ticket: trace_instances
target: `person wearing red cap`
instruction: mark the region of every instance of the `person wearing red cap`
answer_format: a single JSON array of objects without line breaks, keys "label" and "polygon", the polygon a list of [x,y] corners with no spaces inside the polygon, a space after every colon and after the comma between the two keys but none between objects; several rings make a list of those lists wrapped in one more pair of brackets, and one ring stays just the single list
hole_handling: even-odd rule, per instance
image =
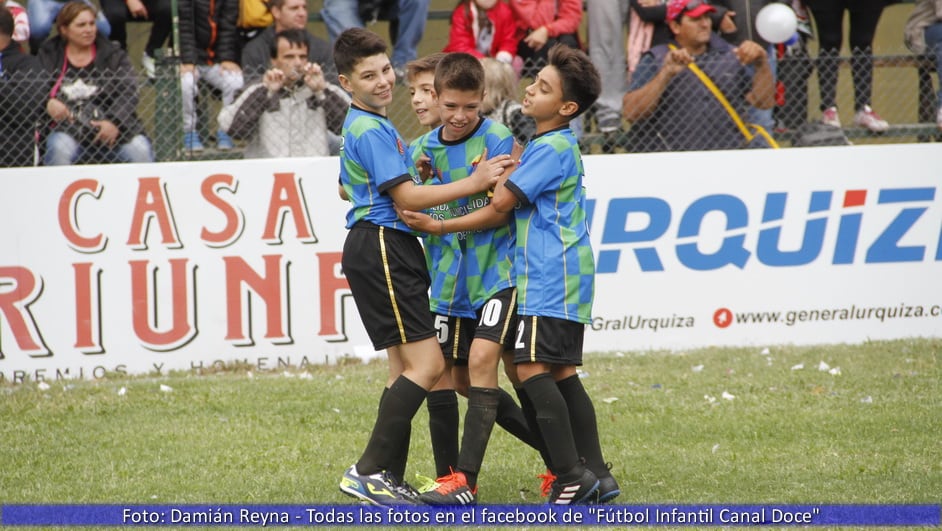
[{"label": "person wearing red cap", "polygon": [[747,104],[764,110],[774,106],[774,83],[766,51],[753,41],[745,40],[735,47],[713,33],[710,15],[716,9],[704,0],[670,0],[667,5],[666,23],[673,34],[673,40],[667,44],[652,47],[641,59],[632,77],[629,92],[623,97],[623,115],[632,123],[633,151],[674,151],[735,149],[745,146],[744,136],[731,115],[698,76],[695,69],[706,74],[738,114],[744,114]]}]

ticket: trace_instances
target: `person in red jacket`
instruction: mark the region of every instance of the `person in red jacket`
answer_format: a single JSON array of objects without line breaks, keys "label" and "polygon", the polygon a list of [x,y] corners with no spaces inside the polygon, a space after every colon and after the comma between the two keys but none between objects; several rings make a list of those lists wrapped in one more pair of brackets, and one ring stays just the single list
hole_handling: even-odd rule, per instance
[{"label": "person in red jacket", "polygon": [[574,48],[581,48],[581,41],[578,33],[583,11],[583,0],[509,0],[509,5],[513,12],[517,21],[519,42],[517,53],[523,60],[525,67],[522,76],[531,77],[547,63],[547,52],[558,42]]},{"label": "person in red jacket", "polygon": [[442,52],[464,52],[479,58],[491,57],[508,64],[516,64],[518,74],[522,63],[516,55],[520,38],[517,33],[518,25],[512,10],[503,0],[460,0],[451,17],[449,40]]}]

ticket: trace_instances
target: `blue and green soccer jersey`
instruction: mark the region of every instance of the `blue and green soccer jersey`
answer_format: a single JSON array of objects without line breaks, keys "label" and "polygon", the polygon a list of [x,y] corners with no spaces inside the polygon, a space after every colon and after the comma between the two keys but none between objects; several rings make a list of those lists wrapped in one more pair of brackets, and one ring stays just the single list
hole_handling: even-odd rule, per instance
[{"label": "blue and green soccer jersey", "polygon": [[[450,234],[441,240],[442,245],[449,244],[453,250],[461,253],[461,278],[470,302],[470,317],[475,317],[475,310],[480,309],[489,298],[498,292],[514,285],[511,260],[514,246],[513,229],[507,225],[499,228]],[[483,117],[475,129],[465,138],[455,141],[447,141],[441,138],[441,127],[429,133],[423,147],[424,152],[430,159],[433,172],[431,183],[449,183],[468,177],[482,159],[486,148],[488,158],[498,155],[511,153],[514,141],[513,133],[504,125]],[[491,201],[485,191],[431,210],[431,216],[446,219],[467,214],[488,205]],[[452,265],[444,261],[438,266],[439,273],[446,274],[441,267]],[[435,238],[426,238],[426,245],[434,243]],[[433,300],[436,298],[433,279]]]},{"label": "blue and green soccer jersey", "polygon": [[[422,240],[431,281],[430,292],[430,310],[436,314],[456,317],[475,318],[475,313],[471,307],[463,272],[463,257],[460,243],[454,234],[437,235],[429,234]],[[430,140],[436,138],[439,130],[437,129],[425,134],[413,141],[410,148],[412,158],[416,163],[426,152],[426,147]],[[460,210],[463,200],[459,200],[431,208],[426,212],[436,219],[452,218],[451,212]],[[425,184],[437,184],[441,180],[431,177]]]},{"label": "blue and green soccer jersey", "polygon": [[340,153],[340,181],[352,204],[346,218],[346,227],[350,228],[357,222],[363,220],[379,225],[407,232],[413,232],[398,218],[388,191],[400,183],[408,181],[419,183],[413,162],[399,133],[386,117],[352,106],[346,116],[342,131],[343,144]]},{"label": "blue and green soccer jersey", "polygon": [[585,191],[583,185],[584,168],[577,140],[568,126],[532,138],[521,157],[519,166],[506,182],[507,188],[517,196],[521,204],[515,211],[516,239],[514,265],[518,294],[518,313],[522,315],[551,317],[584,323],[590,323],[594,289],[595,265],[589,237],[585,206]]}]

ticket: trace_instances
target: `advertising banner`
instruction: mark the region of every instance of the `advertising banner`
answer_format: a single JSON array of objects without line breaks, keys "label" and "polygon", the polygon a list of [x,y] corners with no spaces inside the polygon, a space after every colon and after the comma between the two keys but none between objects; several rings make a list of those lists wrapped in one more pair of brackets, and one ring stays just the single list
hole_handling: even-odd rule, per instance
[{"label": "advertising banner", "polygon": [[[8,169],[0,171],[0,380],[17,382],[196,369],[238,363],[260,370],[298,368],[351,356],[367,358],[374,356],[340,268],[347,204],[337,196],[338,158],[287,159]],[[585,157],[591,229],[597,269],[594,319],[586,334],[586,351],[677,349],[719,345],[820,344],[937,335],[942,331],[942,168],[942,149],[936,144]]]}]

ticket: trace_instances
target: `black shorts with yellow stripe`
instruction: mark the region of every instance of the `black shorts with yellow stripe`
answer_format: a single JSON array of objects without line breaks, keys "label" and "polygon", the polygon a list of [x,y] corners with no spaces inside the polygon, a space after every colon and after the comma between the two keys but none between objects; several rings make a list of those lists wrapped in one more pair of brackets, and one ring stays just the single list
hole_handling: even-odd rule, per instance
[{"label": "black shorts with yellow stripe", "polygon": [[498,292],[487,301],[478,312],[478,321],[474,337],[485,339],[501,345],[505,351],[513,351],[518,319],[517,312],[517,293],[516,288],[511,287]]},{"label": "black shorts with yellow stripe", "polygon": [[364,221],[359,221],[349,230],[344,245],[341,263],[361,319],[375,349],[380,350],[392,346],[419,341],[436,335],[432,316],[429,311],[428,293],[430,281],[423,249],[417,237],[402,231],[380,226]]},{"label": "black shorts with yellow stripe", "polygon": [[583,346],[585,327],[583,323],[550,317],[540,316],[526,316],[520,315],[516,337],[514,363],[543,363],[561,365],[581,366],[583,362]]},{"label": "black shorts with yellow stripe", "polygon": [[456,366],[467,366],[469,357],[470,345],[475,333],[475,319],[438,314],[433,314],[438,339],[445,360],[452,363]]}]

